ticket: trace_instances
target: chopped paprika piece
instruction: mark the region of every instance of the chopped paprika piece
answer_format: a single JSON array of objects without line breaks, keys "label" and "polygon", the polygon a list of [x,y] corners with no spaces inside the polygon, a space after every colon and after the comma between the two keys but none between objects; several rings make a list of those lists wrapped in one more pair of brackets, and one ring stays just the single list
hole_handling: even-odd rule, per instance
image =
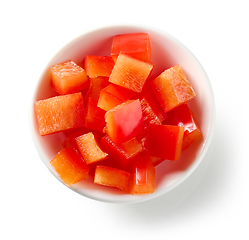
[{"label": "chopped paprika piece", "polygon": [[151,156],[149,152],[148,145],[148,134],[147,134],[144,136],[145,137],[141,139],[141,143],[143,148],[143,150],[140,155],[143,156],[145,156],[151,159],[152,161],[152,163],[154,167],[158,165],[166,159],[164,159],[159,157]]},{"label": "chopped paprika piece", "polygon": [[142,145],[139,141],[134,138],[126,142],[119,145],[116,145],[106,134],[105,136],[101,138],[100,144],[103,149],[106,151],[113,160],[113,166],[117,167],[124,170],[128,170],[131,164],[133,158],[143,151],[143,149]]},{"label": "chopped paprika piece", "polygon": [[97,106],[98,100],[95,99],[90,97],[87,102],[86,110],[85,125],[86,127],[100,132],[103,133],[105,125],[105,113],[107,112]]},{"label": "chopped paprika piece", "polygon": [[103,151],[101,149],[96,141],[94,134],[91,132],[84,134],[76,138],[76,142],[80,152],[84,159],[88,165],[92,163],[97,162],[104,160],[108,157],[108,154]]},{"label": "chopped paprika piece", "polygon": [[60,151],[50,162],[51,165],[54,169],[62,181],[68,186],[70,186],[78,182],[87,178],[89,171],[89,169],[87,165],[84,161],[83,159],[77,152],[74,148],[65,148]]},{"label": "chopped paprika piece", "polygon": [[111,51],[111,54],[115,62],[120,52],[124,53],[134,58],[138,58],[138,59],[147,61],[151,61],[151,48],[149,36],[147,33],[131,33],[133,34],[128,34],[118,35],[114,36],[113,39]]},{"label": "chopped paprika piece", "polygon": [[202,137],[202,132],[197,122],[193,113],[190,109],[187,104],[183,104],[172,111],[168,113],[167,118],[164,122],[164,124],[169,125],[183,126],[185,130],[184,132],[182,149],[184,150],[190,146],[190,144],[199,139]]},{"label": "chopped paprika piece", "polygon": [[105,166],[98,165],[95,170],[94,183],[97,184],[111,187],[115,187],[127,192],[128,192],[129,185],[130,173],[116,168]]},{"label": "chopped paprika piece", "polygon": [[156,124],[161,125],[161,121],[152,109],[148,103],[145,98],[144,98],[140,100],[141,106],[143,117],[143,128],[142,132],[139,137],[141,139],[147,135],[149,125],[152,124]]},{"label": "chopped paprika piece", "polygon": [[130,193],[133,194],[138,194],[153,193],[155,188],[155,169],[152,163],[151,159],[145,156],[140,156],[136,158],[135,158],[132,165],[131,175],[130,188]]},{"label": "chopped paprika piece", "polygon": [[143,90],[140,97],[140,102],[143,98],[145,100],[152,110],[157,116],[162,123],[165,119],[166,119],[167,115],[164,111],[155,94],[151,86],[151,81],[149,81],[145,83]]},{"label": "chopped paprika piece", "polygon": [[35,105],[35,109],[38,123],[39,130],[41,135],[45,135],[71,129],[82,127],[84,126],[84,113],[85,115],[84,107],[83,98],[81,93],[70,94],[62,95],[50,98],[44,100],[36,101]]},{"label": "chopped paprika piece", "polygon": [[92,98],[98,100],[101,90],[110,84],[109,82],[109,78],[107,77],[99,77],[101,76],[94,78],[90,78],[90,85],[87,92],[86,97],[86,103],[88,99],[88,98]]},{"label": "chopped paprika piece", "polygon": [[149,155],[160,158],[170,160],[177,160],[179,159],[181,154],[183,137],[184,131],[184,127],[180,126],[166,125],[156,125],[152,124],[150,125],[149,126],[148,139],[147,148],[148,146]]},{"label": "chopped paprika piece", "polygon": [[156,96],[162,107],[166,113],[180,105],[185,103],[195,97],[196,95],[191,85],[183,71],[180,65],[176,65],[176,66],[170,68],[166,70],[162,73],[155,79],[153,80],[151,84]]},{"label": "chopped paprika piece", "polygon": [[122,53],[120,53],[115,64],[111,74],[109,78],[109,82],[131,90],[139,93],[141,92],[145,82],[149,76],[154,66],[152,63],[142,61],[138,59],[136,59]]},{"label": "chopped paprika piece", "polygon": [[128,141],[135,137],[139,134],[141,133],[143,126],[143,120],[141,106],[140,102],[137,98],[137,100],[130,100],[122,104],[121,104],[106,112],[105,116],[106,126],[106,133],[115,144],[120,144]]},{"label": "chopped paprika piece", "polygon": [[56,92],[60,94],[64,94],[75,93],[80,91],[89,86],[89,82],[88,78],[84,69],[78,65],[73,61],[70,60],[53,66],[51,67],[51,71],[52,85]]},{"label": "chopped paprika piece", "polygon": [[91,78],[95,78],[101,76],[105,77],[109,77],[114,66],[114,61],[112,57],[108,56],[100,56],[88,55],[84,58],[83,63],[83,65],[87,75]]}]

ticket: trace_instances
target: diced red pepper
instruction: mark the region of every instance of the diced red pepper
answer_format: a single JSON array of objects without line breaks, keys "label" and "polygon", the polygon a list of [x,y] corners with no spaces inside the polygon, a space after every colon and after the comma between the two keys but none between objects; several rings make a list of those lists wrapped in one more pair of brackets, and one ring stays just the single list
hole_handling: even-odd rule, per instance
[{"label": "diced red pepper", "polygon": [[134,94],[131,90],[124,88],[114,84],[111,84],[101,90],[98,102],[98,107],[99,107],[104,110],[107,111],[122,103],[123,103],[130,99]]},{"label": "diced red pepper", "polygon": [[185,103],[195,97],[196,95],[190,83],[184,73],[180,65],[176,65],[176,66],[170,68],[166,70],[162,73],[155,79],[152,82],[152,87],[159,101],[165,112],[170,112],[168,111],[172,110],[178,106]]},{"label": "diced red pepper", "polygon": [[74,62],[70,60],[53,66],[51,67],[51,71],[52,85],[56,92],[60,94],[64,94],[75,93],[80,91],[88,87],[89,83],[88,77],[87,76],[85,70]]},{"label": "diced red pepper", "polygon": [[170,160],[177,160],[179,159],[181,154],[183,137],[184,131],[184,127],[179,126],[167,125],[157,125],[151,124],[150,126],[149,124],[148,141],[148,147],[149,155],[160,158]]},{"label": "diced red pepper", "polygon": [[195,97],[195,93],[181,66],[177,65],[166,70],[154,79],[150,75],[154,67],[151,62],[151,47],[148,33],[134,33],[114,36],[112,44],[111,56],[104,56],[88,55],[82,60],[83,68],[70,60],[51,67],[51,86],[62,95],[35,102],[35,109],[40,135],[45,135],[63,131],[66,138],[62,145],[63,149],[49,162],[60,178],[67,186],[71,186],[79,181],[86,179],[89,175],[94,174],[94,184],[118,188],[130,194],[138,194],[153,193],[155,189],[155,167],[165,160],[175,161],[180,158],[182,150],[186,149],[191,143],[202,137],[202,133],[193,113],[188,107],[186,103]]},{"label": "diced red pepper", "polygon": [[130,100],[118,106],[117,106],[110,110],[106,112],[105,116],[106,126],[106,133],[115,144],[120,144],[128,141],[135,137],[139,134],[141,133],[143,126],[143,119],[142,114],[141,105],[139,100]]},{"label": "diced red pepper", "polygon": [[105,125],[105,113],[107,112],[97,106],[98,100],[91,98],[89,98],[87,102],[86,110],[85,125],[86,127],[100,132],[103,133]]},{"label": "diced red pepper", "polygon": [[185,130],[184,133],[182,149],[185,150],[192,143],[198,139],[202,138],[202,132],[196,120],[194,115],[190,109],[189,108],[187,104],[183,104],[172,111],[168,113],[168,117],[167,118],[164,122],[164,124],[169,125],[183,126]]},{"label": "diced red pepper", "polygon": [[134,138],[126,142],[119,145],[117,145],[106,135],[101,139],[100,144],[104,151],[107,152],[112,159],[111,165],[124,170],[128,170],[131,164],[133,158],[139,154],[143,149],[142,144]]},{"label": "diced red pepper", "polygon": [[149,76],[154,66],[152,63],[142,61],[138,59],[136,59],[122,53],[120,53],[115,64],[111,74],[109,78],[109,82],[113,83],[120,86],[131,90],[135,92],[141,92],[145,82]]},{"label": "diced red pepper", "polygon": [[79,150],[85,161],[88,165],[90,164],[104,160],[108,157],[108,154],[102,150],[97,142],[93,133],[91,132],[90,132],[80,136],[75,139]]},{"label": "diced red pepper", "polygon": [[151,48],[150,44],[149,35],[146,33],[131,33],[133,34],[128,34],[118,35],[114,36],[113,39],[112,45],[111,54],[114,60],[116,60],[120,52],[124,53],[134,58],[138,58],[142,60],[149,61],[151,61]]},{"label": "diced red pepper", "polygon": [[146,125],[147,127],[150,124],[156,124],[160,125],[161,123],[160,119],[159,118],[152,109],[149,104],[144,97],[140,102],[141,102],[141,107],[143,114],[143,118]]},{"label": "diced red pepper", "polygon": [[96,170],[95,169],[94,183],[97,184],[111,187],[115,187],[127,192],[128,192],[129,185],[130,173],[119,169],[106,166],[97,165]]},{"label": "diced red pepper", "polygon": [[50,163],[51,165],[57,173],[61,180],[68,186],[70,186],[78,182],[87,178],[89,171],[89,169],[87,165],[84,161],[83,159],[77,152],[74,148],[67,148],[63,149],[52,159]]},{"label": "diced red pepper", "polygon": [[157,115],[154,112],[148,103],[145,98],[144,98],[140,100],[141,106],[143,117],[143,130],[139,137],[141,139],[147,135],[148,130],[148,126],[151,124],[156,124],[161,125],[161,122]]},{"label": "diced red pepper", "polygon": [[155,114],[156,114],[160,121],[161,122],[162,122],[166,119],[167,115],[164,111],[155,94],[152,88],[151,87],[151,82],[146,82],[144,86],[143,90],[140,97],[140,100],[144,99],[150,107]]},{"label": "diced red pepper", "polygon": [[158,165],[166,159],[164,159],[159,157],[151,156],[149,152],[148,145],[148,132],[147,135],[146,134],[142,140],[141,138],[141,142],[143,149],[143,150],[140,155],[143,156],[145,156],[151,159],[152,163],[154,167]]},{"label": "diced red pepper", "polygon": [[87,75],[91,78],[95,78],[99,76],[109,77],[114,66],[114,61],[112,57],[106,56],[97,56],[89,55],[85,57],[83,61],[83,66],[85,70]]},{"label": "diced red pepper", "polygon": [[97,77],[95,78],[90,78],[90,85],[88,91],[86,95],[86,103],[88,99],[88,98],[92,98],[98,100],[101,90],[110,84],[109,82],[109,78],[107,77]]},{"label": "diced red pepper", "polygon": [[155,169],[150,158],[144,156],[140,156],[136,158],[135,158],[133,162],[131,173],[130,189],[130,193],[132,194],[136,194],[153,193],[155,188]]},{"label": "diced red pepper", "polygon": [[84,126],[84,122],[85,114],[84,107],[83,98],[81,93],[70,94],[62,95],[35,102],[35,107],[37,118],[39,130],[41,135],[45,135],[66,130],[71,129],[82,127]]}]

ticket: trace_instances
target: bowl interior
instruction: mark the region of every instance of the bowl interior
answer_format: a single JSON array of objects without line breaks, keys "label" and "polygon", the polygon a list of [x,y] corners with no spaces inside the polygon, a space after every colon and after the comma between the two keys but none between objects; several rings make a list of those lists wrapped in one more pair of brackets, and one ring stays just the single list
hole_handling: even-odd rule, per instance
[{"label": "bowl interior", "polygon": [[213,132],[214,112],[214,99],[212,89],[208,78],[204,70],[199,62],[191,52],[181,43],[170,35],[157,29],[143,26],[113,26],[100,29],[84,34],[71,42],[67,45],[54,56],[47,65],[42,74],[39,80],[33,97],[31,109],[31,132],[35,146],[43,162],[55,177],[60,180],[49,163],[56,153],[62,149],[62,143],[66,137],[63,133],[59,133],[41,137],[39,133],[34,108],[35,101],[58,95],[51,89],[49,68],[53,65],[71,59],[80,65],[85,55],[110,55],[112,39],[113,35],[140,32],[147,32],[150,36],[152,56],[152,62],[156,65],[151,77],[156,76],[166,69],[175,65],[180,64],[185,72],[195,91],[197,96],[188,103],[190,107],[194,112],[203,132],[203,139],[195,143],[182,153],[180,160],[174,162],[170,161],[165,161],[156,167],[156,189],[153,194],[139,195],[128,195],[117,189],[95,185],[91,182],[94,180],[90,177],[86,180],[74,185],[71,189],[87,197],[97,200],[108,202],[123,203],[136,202],[150,199],[170,191],[186,179],[197,167],[203,158],[210,144]]}]

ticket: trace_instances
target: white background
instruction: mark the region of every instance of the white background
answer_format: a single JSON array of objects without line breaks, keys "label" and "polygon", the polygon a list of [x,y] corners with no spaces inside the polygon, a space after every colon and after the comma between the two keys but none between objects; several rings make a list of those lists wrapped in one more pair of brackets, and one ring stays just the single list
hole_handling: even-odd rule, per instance
[{"label": "white background", "polygon": [[[73,1],[31,1],[24,0],[20,1],[0,1],[0,75],[1,79],[0,98],[0,137],[1,141],[0,168],[0,221],[0,239],[139,239],[223,239],[249,239],[248,225],[249,203],[249,156],[248,152],[249,142],[248,118],[249,46],[249,18],[247,1],[216,0],[202,1],[183,0],[167,1],[138,1],[134,0],[116,1]],[[199,60],[209,76],[214,92],[216,104],[216,126],[212,150],[205,159],[207,167],[202,166],[184,183],[171,193],[150,201],[137,204],[121,205],[103,203],[88,199],[64,187],[47,169],[39,158],[31,139],[28,120],[28,113],[33,90],[43,68],[47,62],[58,50],[72,39],[89,30],[116,23],[142,24],[161,29],[174,36],[187,46]]]}]

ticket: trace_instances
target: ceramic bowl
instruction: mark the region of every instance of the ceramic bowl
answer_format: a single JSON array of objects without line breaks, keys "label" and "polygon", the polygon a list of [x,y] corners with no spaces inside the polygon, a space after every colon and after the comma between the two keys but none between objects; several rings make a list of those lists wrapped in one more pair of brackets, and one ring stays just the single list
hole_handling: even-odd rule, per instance
[{"label": "ceramic bowl", "polygon": [[152,61],[155,65],[152,75],[156,76],[166,69],[175,65],[180,64],[192,85],[196,93],[196,97],[189,102],[189,105],[195,114],[203,133],[203,139],[195,143],[186,150],[182,152],[180,160],[174,162],[170,161],[165,161],[156,167],[155,192],[152,194],[134,195],[124,194],[121,190],[109,187],[104,187],[92,183],[93,179],[89,178],[74,185],[69,188],[86,197],[100,201],[115,203],[131,203],[145,201],[168,193],[188,178],[196,169],[203,159],[208,150],[213,136],[215,113],[215,107],[213,91],[208,77],[204,69],[198,60],[186,46],[169,34],[153,27],[136,25],[129,26],[125,25],[105,27],[84,33],[80,36],[74,39],[64,47],[54,56],[49,61],[37,82],[36,90],[34,91],[31,105],[30,118],[31,134],[36,148],[41,159],[54,176],[60,181],[50,164],[50,160],[62,149],[62,143],[66,136],[62,133],[53,134],[48,136],[40,136],[38,129],[34,108],[35,101],[47,98],[56,94],[51,89],[49,68],[53,65],[70,59],[79,64],[86,55],[110,55],[110,51],[112,42],[112,37],[116,35],[121,34],[144,32],[148,33],[150,38],[152,55]]}]

